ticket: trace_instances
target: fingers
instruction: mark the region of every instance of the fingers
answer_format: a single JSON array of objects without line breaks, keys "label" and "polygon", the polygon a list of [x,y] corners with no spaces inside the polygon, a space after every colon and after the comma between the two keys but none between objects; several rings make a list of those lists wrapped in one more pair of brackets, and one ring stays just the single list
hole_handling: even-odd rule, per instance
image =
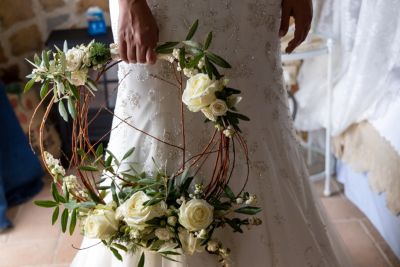
[{"label": "fingers", "polygon": [[132,45],[131,44],[127,50],[128,60],[128,62],[133,64],[137,63],[137,57],[136,46]]},{"label": "fingers", "polygon": [[157,56],[153,49],[152,48],[148,48],[146,54],[146,59],[148,64],[154,64],[156,62]]},{"label": "fingers", "polygon": [[288,31],[290,22],[291,9],[286,3],[286,1],[284,1],[282,7],[281,25],[280,28],[279,33],[279,37],[282,37],[286,35]]},{"label": "fingers", "polygon": [[141,45],[137,45],[136,47],[136,51],[137,59],[138,63],[142,63],[142,64],[146,63],[146,53],[147,51],[146,47],[145,47]]},{"label": "fingers", "polygon": [[121,59],[122,60],[126,62],[128,62],[127,49],[127,44],[124,39],[120,38],[119,45],[119,52]]},{"label": "fingers", "polygon": [[306,34],[304,34],[305,32],[305,30],[302,24],[296,22],[296,25],[294,37],[289,43],[287,49],[286,47],[286,52],[289,53],[293,52],[293,50],[297,47],[305,40]]}]

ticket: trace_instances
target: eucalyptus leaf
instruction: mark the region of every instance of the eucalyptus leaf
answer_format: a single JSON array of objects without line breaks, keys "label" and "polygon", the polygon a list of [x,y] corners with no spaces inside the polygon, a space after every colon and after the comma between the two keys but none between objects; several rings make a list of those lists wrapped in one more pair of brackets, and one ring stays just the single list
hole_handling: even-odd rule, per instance
[{"label": "eucalyptus leaf", "polygon": [[50,208],[58,206],[58,203],[54,201],[48,200],[36,200],[38,201],[34,201],[34,204],[38,206],[46,208]]},{"label": "eucalyptus leaf", "polygon": [[41,87],[40,92],[40,97],[41,99],[45,98],[46,94],[47,95],[49,87],[50,82],[49,80],[45,80],[45,81]]},{"label": "eucalyptus leaf", "polygon": [[235,210],[236,213],[246,214],[247,215],[254,215],[262,211],[262,209],[258,207],[254,207],[248,206],[247,207],[243,207]]},{"label": "eucalyptus leaf", "polygon": [[170,50],[172,51],[175,46],[179,44],[179,42],[167,42],[165,43],[160,45],[155,48],[155,52],[158,53],[160,53],[166,50]]},{"label": "eucalyptus leaf", "polygon": [[62,232],[65,233],[67,228],[68,220],[69,216],[68,209],[64,209],[64,210],[61,216],[61,220]]},{"label": "eucalyptus leaf", "polygon": [[207,37],[206,41],[204,45],[204,49],[206,50],[210,47],[213,37],[213,32],[209,32],[208,36]]},{"label": "eucalyptus leaf", "polygon": [[71,236],[74,232],[76,226],[77,218],[77,209],[75,209],[72,211],[70,224],[69,228],[69,232]]},{"label": "eucalyptus leaf", "polygon": [[231,68],[231,65],[225,60],[221,57],[217,55],[210,52],[207,52],[207,56],[210,60],[211,61],[219,66],[223,68]]},{"label": "eucalyptus leaf", "polygon": [[116,187],[115,182],[112,182],[111,185],[111,189],[113,201],[117,204],[118,207],[119,205],[119,201],[116,191]]},{"label": "eucalyptus leaf", "polygon": [[118,251],[118,250],[112,247],[110,247],[110,249],[116,258],[120,261],[124,260],[122,258],[122,257]]},{"label": "eucalyptus leaf", "polygon": [[143,251],[140,258],[140,259],[138,263],[137,267],[144,267],[145,261],[145,255]]},{"label": "eucalyptus leaf", "polygon": [[72,99],[72,97],[69,97],[67,102],[68,106],[68,110],[70,114],[73,119],[76,119],[77,113],[77,111],[75,105],[76,104],[75,100]]},{"label": "eucalyptus leaf", "polygon": [[192,25],[185,39],[186,40],[191,40],[197,31],[199,23],[199,20],[196,20]]},{"label": "eucalyptus leaf", "polygon": [[68,122],[68,114],[66,110],[62,100],[60,100],[58,105],[58,109],[59,113],[64,120],[64,121]]},{"label": "eucalyptus leaf", "polygon": [[57,206],[54,210],[52,216],[52,224],[53,226],[56,222],[58,218],[59,214],[59,206]]},{"label": "eucalyptus leaf", "polygon": [[130,149],[124,154],[124,155],[121,161],[122,161],[126,159],[132,155],[135,150],[135,147],[134,147]]},{"label": "eucalyptus leaf", "polygon": [[79,166],[79,169],[83,171],[95,172],[98,171],[98,168],[94,166]]},{"label": "eucalyptus leaf", "polygon": [[232,190],[231,189],[227,184],[224,189],[224,191],[227,197],[229,197],[232,201],[236,199],[236,197]]},{"label": "eucalyptus leaf", "polygon": [[35,79],[33,78],[27,82],[24,88],[24,93],[28,92],[32,87],[34,85],[35,81]]},{"label": "eucalyptus leaf", "polygon": [[98,158],[103,156],[104,152],[104,147],[102,143],[100,143],[100,146],[99,144],[96,150],[96,157],[98,157]]}]

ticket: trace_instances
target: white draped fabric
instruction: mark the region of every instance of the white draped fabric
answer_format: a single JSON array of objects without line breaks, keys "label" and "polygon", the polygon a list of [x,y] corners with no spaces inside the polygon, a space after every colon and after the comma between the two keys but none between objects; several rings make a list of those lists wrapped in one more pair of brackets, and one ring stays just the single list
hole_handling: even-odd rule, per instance
[{"label": "white draped fabric", "polygon": [[[204,0],[200,1],[184,0],[148,0],[160,26],[160,41],[179,40],[184,37],[189,26],[196,18],[200,18],[199,38],[206,36],[207,31],[212,30],[215,34],[213,50],[229,60],[234,67],[228,74],[232,87],[243,89],[243,99],[239,109],[251,118],[251,122],[242,125],[251,156],[251,179],[248,185],[248,190],[257,194],[264,211],[261,216],[263,220],[262,226],[251,230],[242,235],[232,233],[227,227],[220,232],[221,239],[232,249],[232,258],[235,266],[271,267],[275,266],[290,267],[322,266],[327,267],[350,266],[341,250],[341,244],[334,233],[325,226],[312,192],[290,117],[288,113],[286,92],[283,88],[278,35],[281,4],[280,0]],[[153,66],[120,64],[119,74],[121,79],[115,111],[119,118],[125,119],[136,126],[171,143],[178,143],[181,135],[179,110],[181,94],[174,87],[154,78],[154,73],[167,80],[173,78],[173,72],[167,63],[159,62]],[[165,146],[121,123],[120,119],[115,118],[109,148],[117,157],[121,158],[129,147],[136,146],[136,151],[128,161],[145,163],[146,170],[153,168],[152,158],[161,163],[167,162],[167,168],[175,168],[180,152]],[[101,244],[90,249],[80,250],[71,266],[78,267],[134,267],[138,261],[137,255],[126,255],[124,262],[119,261]],[[208,141],[213,127],[203,123],[202,115],[186,112],[187,123],[186,134],[189,153],[197,153]],[[147,254],[145,267],[182,267],[219,266],[215,257],[204,253],[180,259],[178,263],[168,261],[154,254]],[[237,178],[232,180],[234,191],[241,187],[246,168],[244,157],[237,159]],[[118,15],[118,1],[110,0],[114,31],[117,27]],[[83,248],[99,241],[84,239]],[[212,169],[205,163],[204,173]]]},{"label": "white draped fabric", "polygon": [[[400,1],[396,0],[325,0],[317,2],[315,30],[319,33],[333,37],[336,43],[335,50],[334,70],[335,84],[333,92],[333,117],[332,126],[334,135],[338,135],[350,125],[364,120],[375,119],[386,114],[387,108],[395,100],[399,98],[400,86],[400,17],[397,13],[400,9]],[[326,56],[312,60],[308,60],[304,63],[299,76],[300,90],[296,95],[300,107],[295,124],[297,128],[304,130],[314,130],[326,126],[327,107],[326,102],[327,91],[326,82]]]}]

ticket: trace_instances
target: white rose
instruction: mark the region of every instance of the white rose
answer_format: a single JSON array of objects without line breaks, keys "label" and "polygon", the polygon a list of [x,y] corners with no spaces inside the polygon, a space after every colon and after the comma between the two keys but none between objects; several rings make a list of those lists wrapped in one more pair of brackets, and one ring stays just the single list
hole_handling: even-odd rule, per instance
[{"label": "white rose", "polygon": [[217,99],[210,105],[210,109],[214,116],[224,116],[228,110],[228,108],[224,100]]},{"label": "white rose", "polygon": [[100,239],[104,240],[109,238],[118,231],[119,222],[115,217],[115,213],[113,210],[103,209],[96,209],[88,215],[84,223],[84,236],[90,238],[96,239]]},{"label": "white rose", "polygon": [[188,202],[183,203],[180,208],[179,220],[180,224],[190,231],[198,231],[206,228],[212,223],[213,219],[213,215],[214,207],[210,205],[207,201],[199,199],[193,199]]},{"label": "white rose", "polygon": [[206,108],[201,109],[202,113],[206,116],[205,117],[211,121],[214,121],[215,123],[216,119],[216,118],[212,112],[210,108],[206,107]]},{"label": "white rose", "polygon": [[200,251],[200,243],[198,239],[194,236],[194,234],[189,232],[189,231],[183,229],[181,230],[180,230],[178,234],[180,242],[181,242],[183,251],[188,254],[191,255],[193,255],[195,251]]},{"label": "white rose", "polygon": [[79,70],[71,72],[71,83],[76,86],[80,86],[85,85],[85,84],[87,80],[87,70]]},{"label": "white rose", "polygon": [[163,241],[167,241],[170,240],[171,236],[171,233],[165,228],[159,228],[155,230],[155,234],[157,238]]},{"label": "white rose", "polygon": [[206,107],[207,107],[216,100],[215,92],[222,90],[225,84],[225,79],[221,80],[212,80],[205,74],[200,73],[190,78],[187,82],[186,87],[183,93],[182,100],[188,107],[189,110],[193,112],[197,112]]},{"label": "white rose", "polygon": [[71,48],[73,49],[68,50],[65,55],[66,57],[66,67],[68,71],[75,71],[79,69],[82,64],[83,59],[85,55],[84,51],[80,49],[76,48]]},{"label": "white rose", "polygon": [[117,217],[122,219],[130,226],[139,229],[144,229],[146,226],[145,222],[157,217],[165,215],[167,207],[164,201],[160,202],[154,205],[145,207],[143,203],[151,199],[151,198],[141,191],[138,191],[130,197],[127,201],[117,208]]}]

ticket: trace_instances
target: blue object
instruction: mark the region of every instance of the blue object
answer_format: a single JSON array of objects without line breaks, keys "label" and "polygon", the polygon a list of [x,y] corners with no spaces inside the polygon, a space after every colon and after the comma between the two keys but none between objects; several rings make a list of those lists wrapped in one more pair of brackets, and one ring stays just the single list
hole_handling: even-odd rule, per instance
[{"label": "blue object", "polygon": [[11,223],[6,217],[6,212],[7,208],[25,202],[43,189],[43,183],[41,179],[44,174],[39,161],[32,151],[30,147],[26,136],[21,128],[16,116],[9,102],[6,94],[4,85],[0,82],[0,123],[2,127],[0,134],[0,230],[11,227]]},{"label": "blue object", "polygon": [[93,8],[89,8],[86,14],[87,15],[88,27],[88,31],[89,35],[94,36],[98,35],[105,34],[107,33],[107,29],[106,24],[104,17],[104,13],[100,8],[96,7],[91,7]]}]

